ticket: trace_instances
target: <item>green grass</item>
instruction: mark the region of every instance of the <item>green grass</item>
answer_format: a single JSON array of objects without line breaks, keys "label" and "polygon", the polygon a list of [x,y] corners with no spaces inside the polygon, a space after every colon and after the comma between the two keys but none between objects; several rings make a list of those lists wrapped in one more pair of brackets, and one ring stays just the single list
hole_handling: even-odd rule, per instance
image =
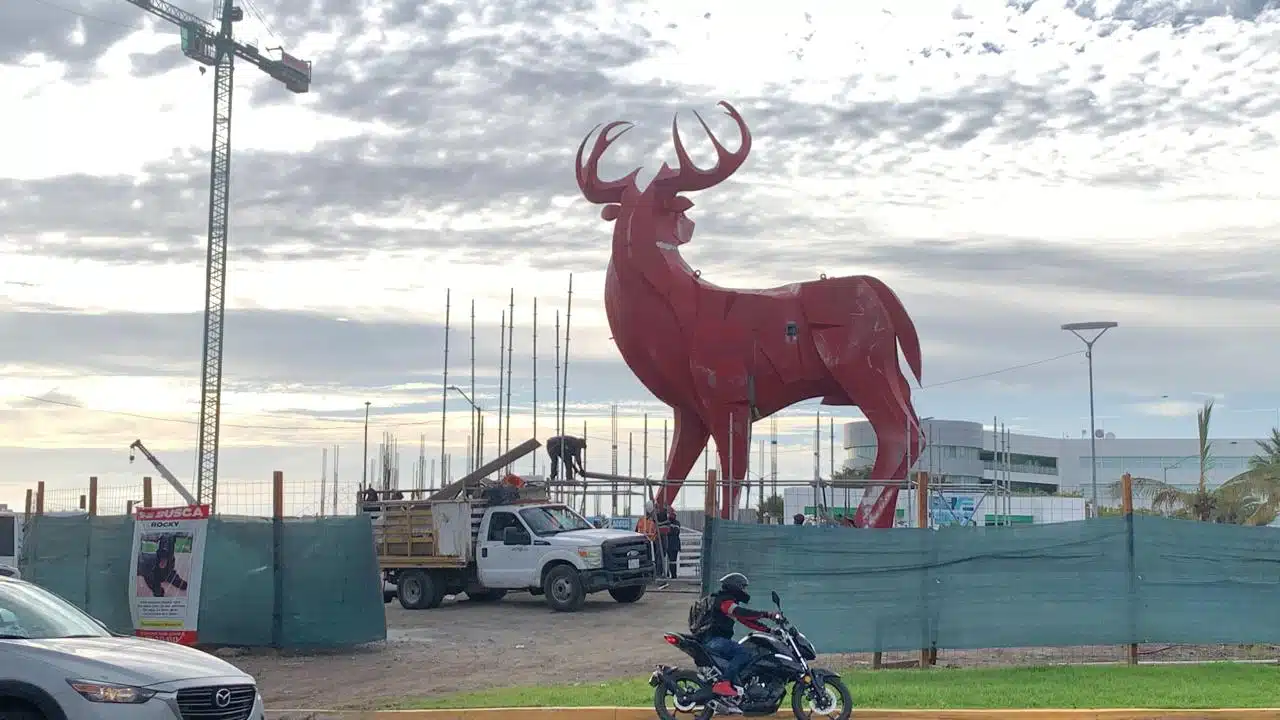
[{"label": "green grass", "polygon": [[[1214,663],[1190,665],[1082,666],[909,670],[856,670],[843,673],[858,707],[891,709],[1098,708],[1239,708],[1280,706],[1280,667],[1271,665]],[[605,682],[543,687],[516,687],[422,698],[407,698],[392,705],[401,709],[443,709],[501,707],[577,707],[600,706],[644,707],[652,704],[653,690],[644,678]]]}]

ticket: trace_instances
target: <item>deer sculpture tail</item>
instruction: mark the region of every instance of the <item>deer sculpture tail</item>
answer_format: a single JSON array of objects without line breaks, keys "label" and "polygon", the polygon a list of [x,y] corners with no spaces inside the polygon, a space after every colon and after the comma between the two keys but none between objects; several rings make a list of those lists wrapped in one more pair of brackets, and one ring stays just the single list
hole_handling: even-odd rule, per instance
[{"label": "deer sculpture tail", "polygon": [[883,282],[875,277],[866,276],[865,280],[871,286],[889,314],[899,344],[910,368],[918,384],[922,379],[922,364],[921,349],[916,327],[896,293]]}]

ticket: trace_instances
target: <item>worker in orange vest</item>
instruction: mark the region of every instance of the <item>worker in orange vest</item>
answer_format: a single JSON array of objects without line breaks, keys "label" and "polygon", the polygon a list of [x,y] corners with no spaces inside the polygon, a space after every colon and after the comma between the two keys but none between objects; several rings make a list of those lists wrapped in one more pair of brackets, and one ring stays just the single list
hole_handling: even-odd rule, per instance
[{"label": "worker in orange vest", "polygon": [[635,531],[646,536],[649,542],[653,559],[658,568],[663,568],[661,551],[658,544],[658,527],[654,517],[654,508],[652,502],[647,502],[645,506],[645,514],[638,520]]}]

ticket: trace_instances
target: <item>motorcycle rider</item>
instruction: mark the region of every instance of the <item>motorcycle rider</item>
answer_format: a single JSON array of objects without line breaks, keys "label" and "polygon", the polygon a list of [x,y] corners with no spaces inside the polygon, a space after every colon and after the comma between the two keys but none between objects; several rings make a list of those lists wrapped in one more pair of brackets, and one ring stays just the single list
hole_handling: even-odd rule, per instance
[{"label": "motorcycle rider", "polygon": [[739,675],[752,658],[751,652],[733,640],[735,621],[754,631],[767,632],[768,628],[760,623],[761,619],[777,620],[779,613],[753,610],[745,605],[751,599],[747,591],[749,579],[742,573],[732,572],[721,578],[719,591],[698,601],[691,616],[700,627],[691,629],[696,638],[709,652],[725,663],[724,678],[711,687],[726,711],[732,714],[741,714],[737,705],[743,692],[739,684]]}]

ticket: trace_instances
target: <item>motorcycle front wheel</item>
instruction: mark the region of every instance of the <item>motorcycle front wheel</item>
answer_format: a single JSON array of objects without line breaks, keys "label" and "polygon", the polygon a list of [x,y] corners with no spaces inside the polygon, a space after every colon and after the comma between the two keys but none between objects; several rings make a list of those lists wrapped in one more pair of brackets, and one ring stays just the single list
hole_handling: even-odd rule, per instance
[{"label": "motorcycle front wheel", "polygon": [[841,678],[832,676],[822,676],[821,678],[815,677],[814,682],[809,685],[793,687],[791,702],[793,712],[797,720],[812,720],[819,717],[824,717],[833,720],[849,720],[853,707],[853,702],[850,690]]},{"label": "motorcycle front wheel", "polygon": [[695,671],[677,670],[670,673],[669,677],[675,686],[677,691],[674,695],[665,683],[661,683],[654,689],[654,708],[660,720],[709,720],[714,712],[709,706],[689,704],[687,699],[705,688],[706,684]]}]

